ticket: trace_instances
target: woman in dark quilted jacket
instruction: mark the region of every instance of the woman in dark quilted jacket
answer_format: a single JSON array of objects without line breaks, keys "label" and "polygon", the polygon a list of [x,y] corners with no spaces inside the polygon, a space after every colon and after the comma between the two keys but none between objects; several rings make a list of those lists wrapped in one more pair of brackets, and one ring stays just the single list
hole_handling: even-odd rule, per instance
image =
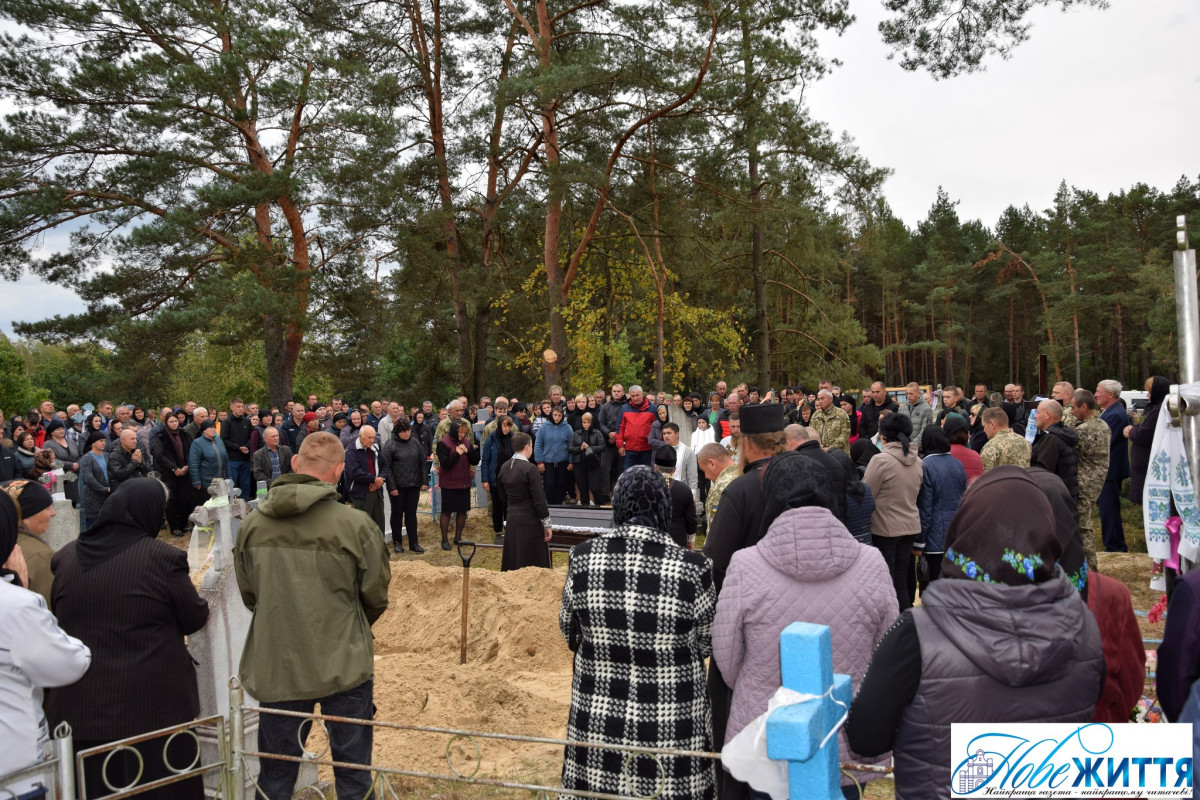
[{"label": "woman in dark quilted jacket", "polygon": [[1106,678],[1101,638],[1096,621],[1060,563],[1066,553],[1049,500],[1023,467],[1001,466],[988,471],[971,486],[947,531],[941,579],[930,583],[920,606],[904,611],[879,644],[847,717],[846,732],[851,750],[868,757],[892,750],[896,800],[943,800],[951,795],[952,765],[962,760],[951,755],[951,723],[1053,722],[1082,723],[1090,721]]},{"label": "woman in dark quilted jacket", "polygon": [[958,509],[967,486],[966,472],[961,462],[951,454],[951,443],[943,429],[937,426],[926,426],[921,435],[921,451],[926,454],[923,460],[922,484],[917,500],[921,523],[921,530],[913,547],[924,555],[928,568],[928,578],[920,580],[920,590],[924,592],[929,583],[940,576],[942,560],[945,550],[945,534],[954,515]]}]

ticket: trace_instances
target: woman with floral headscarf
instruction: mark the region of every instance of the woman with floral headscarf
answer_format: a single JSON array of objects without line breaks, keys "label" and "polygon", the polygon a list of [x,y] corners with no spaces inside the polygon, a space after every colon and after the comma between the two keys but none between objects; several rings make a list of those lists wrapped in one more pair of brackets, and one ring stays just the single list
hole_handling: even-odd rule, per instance
[{"label": "woman with floral headscarf", "polygon": [[[680,547],[670,538],[671,504],[665,479],[648,466],[635,466],[622,473],[613,492],[613,529],[573,548],[560,610],[560,628],[575,656],[567,739],[573,740],[699,751],[711,750],[711,707],[705,687],[704,659],[711,654],[711,633],[716,603],[711,564],[703,554]],[[562,781],[565,790],[697,800],[715,797],[715,773],[712,759],[660,755],[661,770],[655,758],[645,756],[629,759],[624,751],[569,746],[565,747]]]},{"label": "woman with floral headscarf", "polygon": [[947,531],[941,579],[930,583],[919,608],[907,609],[879,643],[845,725],[850,748],[866,757],[893,750],[896,800],[949,798],[951,786],[950,723],[1049,722],[1090,722],[1105,679],[1105,662],[1096,621],[1063,568],[1064,548],[1050,501],[1024,468],[1003,465],[987,472],[969,488]]}]

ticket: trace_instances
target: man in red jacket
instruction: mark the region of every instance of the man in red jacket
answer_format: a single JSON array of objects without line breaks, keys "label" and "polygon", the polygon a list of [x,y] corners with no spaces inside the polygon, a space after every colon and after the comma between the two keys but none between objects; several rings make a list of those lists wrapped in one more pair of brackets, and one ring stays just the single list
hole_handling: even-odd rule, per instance
[{"label": "man in red jacket", "polygon": [[644,394],[642,387],[635,385],[629,389],[629,401],[621,407],[619,427],[616,440],[620,455],[624,458],[623,468],[627,469],[634,465],[653,466],[653,452],[648,440],[652,426],[656,418],[657,408]]}]

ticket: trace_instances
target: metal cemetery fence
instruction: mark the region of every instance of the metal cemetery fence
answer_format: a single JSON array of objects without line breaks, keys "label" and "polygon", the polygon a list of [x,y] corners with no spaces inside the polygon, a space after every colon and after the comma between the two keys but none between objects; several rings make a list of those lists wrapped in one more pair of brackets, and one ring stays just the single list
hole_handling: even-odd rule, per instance
[{"label": "metal cemetery fence", "polygon": [[[41,797],[66,799],[75,797],[77,782],[84,800],[118,800],[198,777],[206,777],[207,797],[229,800],[255,800],[265,797],[256,780],[256,763],[265,758],[324,767],[370,771],[374,797],[399,799],[408,795],[409,789],[392,784],[395,777],[448,782],[531,792],[539,799],[565,796],[603,800],[652,800],[662,791],[664,759],[675,757],[719,759],[720,753],[625,746],[602,743],[411,725],[387,721],[354,719],[314,713],[293,712],[245,705],[241,687],[236,678],[231,680],[229,717],[212,716],[74,753],[70,727],[62,724],[55,733],[52,757],[33,767],[0,777],[0,787],[18,778],[33,778],[45,788],[29,795],[0,789],[0,800]],[[366,766],[335,761],[328,755],[328,745],[318,753],[308,751],[301,742],[302,756],[294,757],[263,753],[248,745],[246,732],[257,715],[287,716],[305,720],[325,731],[326,722],[367,725],[379,730],[394,730],[445,736],[446,773],[435,773],[384,764]],[[566,795],[560,786],[478,776],[483,760],[482,742],[503,741],[545,745],[608,749],[626,753],[623,765],[626,776],[637,758],[651,758],[658,767],[659,782],[645,795],[630,787],[626,795],[576,791]],[[161,756],[167,776],[139,786],[149,756],[135,747],[153,740],[162,741]],[[101,759],[106,794],[90,795],[83,784],[84,762]],[[122,753],[137,760],[138,767],[133,782],[121,784],[108,774],[111,762]],[[166,752],[173,742],[180,739],[190,739],[196,746],[196,755],[189,764],[172,764]],[[470,770],[456,767],[451,753],[456,743],[466,743],[472,753]],[[306,796],[333,797],[333,789],[316,783],[296,787],[297,794],[308,789]],[[891,768],[843,763],[842,768],[889,774]],[[216,749],[202,747],[205,739],[215,741]]]}]

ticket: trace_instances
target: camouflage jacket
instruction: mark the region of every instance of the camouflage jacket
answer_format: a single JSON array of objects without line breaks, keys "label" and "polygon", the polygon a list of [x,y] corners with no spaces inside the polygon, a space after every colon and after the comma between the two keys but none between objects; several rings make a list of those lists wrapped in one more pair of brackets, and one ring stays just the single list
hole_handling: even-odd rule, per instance
[{"label": "camouflage jacket", "polygon": [[705,504],[706,523],[711,524],[716,512],[723,491],[733,480],[743,474],[741,469],[735,462],[722,471],[709,489]]},{"label": "camouflage jacket", "polygon": [[1106,423],[1094,414],[1085,421],[1077,423],[1075,429],[1080,439],[1077,446],[1079,501],[1081,506],[1094,504],[1098,498],[1107,475],[1111,440],[1111,432]]},{"label": "camouflage jacket", "polygon": [[832,406],[828,409],[814,411],[809,424],[818,434],[821,447],[828,448],[835,447],[849,452],[850,422],[847,412],[838,406]]},{"label": "camouflage jacket", "polygon": [[443,438],[449,434],[452,420],[449,415],[444,418],[440,419],[435,429],[432,444],[432,470],[436,472],[440,467],[439,460],[437,454],[437,445]]},{"label": "camouflage jacket", "polygon": [[1031,462],[1031,445],[1027,440],[1010,429],[1000,429],[993,438],[986,443],[980,454],[984,470],[986,471],[998,466],[1008,465],[1024,467],[1029,467]]}]

